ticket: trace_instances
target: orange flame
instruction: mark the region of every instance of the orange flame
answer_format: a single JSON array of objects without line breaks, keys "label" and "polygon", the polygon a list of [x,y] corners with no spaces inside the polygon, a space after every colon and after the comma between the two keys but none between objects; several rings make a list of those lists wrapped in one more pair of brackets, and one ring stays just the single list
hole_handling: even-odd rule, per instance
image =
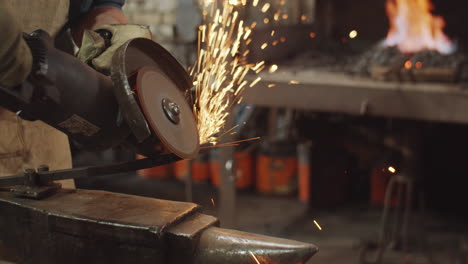
[{"label": "orange flame", "polygon": [[424,50],[436,50],[443,54],[450,54],[455,50],[455,46],[443,32],[445,25],[444,19],[431,13],[433,6],[429,0],[387,0],[386,5],[387,12],[390,22],[390,29],[384,44],[387,46],[397,46],[401,52],[408,53],[415,53]]}]

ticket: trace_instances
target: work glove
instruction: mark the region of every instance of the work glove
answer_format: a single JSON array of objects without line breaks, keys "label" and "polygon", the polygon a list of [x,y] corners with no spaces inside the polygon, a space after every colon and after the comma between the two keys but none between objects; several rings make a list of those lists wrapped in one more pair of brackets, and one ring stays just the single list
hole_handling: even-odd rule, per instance
[{"label": "work glove", "polygon": [[115,25],[105,25],[97,28],[93,31],[87,30],[84,31],[81,48],[77,55],[78,59],[90,65],[95,69],[106,74],[110,72],[111,62],[112,64],[112,58],[117,49],[130,39],[139,38],[144,38],[151,39],[151,33],[148,26],[138,25],[121,25],[117,24]]},{"label": "work glove", "polygon": [[8,87],[16,86],[24,81],[30,73],[32,65],[32,56],[29,48],[22,36],[22,31],[19,24],[12,14],[10,7],[6,2],[0,0],[0,80],[0,85]]}]

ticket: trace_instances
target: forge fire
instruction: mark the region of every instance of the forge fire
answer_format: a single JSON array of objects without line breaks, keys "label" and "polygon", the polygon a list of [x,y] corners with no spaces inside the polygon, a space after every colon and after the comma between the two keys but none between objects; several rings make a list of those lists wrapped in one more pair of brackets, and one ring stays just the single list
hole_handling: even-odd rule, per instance
[{"label": "forge fire", "polygon": [[446,24],[443,17],[433,14],[434,8],[430,0],[387,0],[386,5],[387,14],[390,22],[390,28],[387,36],[384,42],[385,46],[397,46],[400,51],[404,53],[415,53],[426,50],[434,50],[444,54],[449,54],[454,52],[456,48],[455,44],[449,39],[443,31]]}]

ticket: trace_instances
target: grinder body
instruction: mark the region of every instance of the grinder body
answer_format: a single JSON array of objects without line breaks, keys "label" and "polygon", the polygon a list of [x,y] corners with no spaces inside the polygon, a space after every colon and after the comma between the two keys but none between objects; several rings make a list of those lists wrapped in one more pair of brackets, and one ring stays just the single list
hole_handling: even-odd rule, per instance
[{"label": "grinder body", "polygon": [[[139,49],[139,45],[145,46],[155,46],[165,52],[160,46],[150,40],[136,39],[130,41],[116,53],[121,55],[112,62],[117,65],[112,67],[112,79],[96,71],[73,56],[59,50],[52,45],[53,41],[46,32],[39,30],[24,37],[33,55],[33,66],[32,71],[27,80],[19,86],[10,88],[0,86],[0,105],[16,113],[21,117],[28,120],[40,120],[65,133],[81,147],[86,150],[97,151],[120,145],[124,145],[134,149],[137,153],[148,156],[173,153],[182,158],[189,158],[198,152],[198,145],[186,155],[170,149],[172,142],[167,142],[150,127],[148,120],[154,113],[143,114],[135,89],[136,84],[129,80],[129,76],[138,75],[138,70],[154,61],[153,66],[160,66],[161,62],[156,61],[152,56]],[[191,87],[187,74],[179,64],[169,55],[165,55],[175,67],[167,66],[170,72],[175,72],[173,79],[178,91],[171,91],[177,94]],[[127,53],[128,46],[133,47],[137,54],[146,58],[146,62],[141,60],[137,62],[127,59],[136,55]],[[148,84],[145,89],[158,89],[158,83]],[[196,132],[190,136],[198,138]],[[188,104],[186,101],[178,104]]]}]

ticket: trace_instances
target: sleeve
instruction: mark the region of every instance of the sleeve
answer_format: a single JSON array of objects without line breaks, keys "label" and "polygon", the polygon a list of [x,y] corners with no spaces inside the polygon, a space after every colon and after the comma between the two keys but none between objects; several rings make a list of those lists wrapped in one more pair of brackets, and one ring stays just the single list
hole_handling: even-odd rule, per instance
[{"label": "sleeve", "polygon": [[121,9],[125,3],[125,0],[94,0],[93,3],[93,7],[113,7]]},{"label": "sleeve", "polygon": [[121,9],[125,3],[125,0],[70,0],[69,19],[70,21],[74,21],[84,14],[86,13],[93,8],[98,7],[112,7]]}]

